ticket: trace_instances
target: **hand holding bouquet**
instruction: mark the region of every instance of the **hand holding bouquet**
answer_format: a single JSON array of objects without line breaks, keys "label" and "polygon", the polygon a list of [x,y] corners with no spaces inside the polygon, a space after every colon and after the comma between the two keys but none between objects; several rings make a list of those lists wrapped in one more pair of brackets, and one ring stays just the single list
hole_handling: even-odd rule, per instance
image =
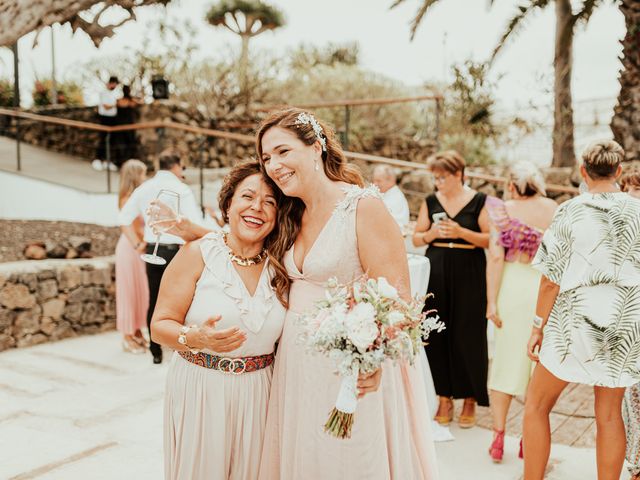
[{"label": "hand holding bouquet", "polygon": [[433,330],[441,331],[445,325],[435,316],[428,316],[431,312],[422,312],[425,298],[417,298],[407,302],[400,298],[396,289],[389,284],[385,278],[371,279],[364,277],[347,285],[340,285],[335,278],[329,280],[324,301],[317,302],[316,309],[301,316],[300,321],[303,326],[301,340],[311,351],[321,353],[333,360],[337,373],[343,378],[336,403],[325,426],[325,431],[339,438],[350,438],[357,398],[356,386],[359,373],[370,373],[380,368],[385,360],[404,361],[412,365],[424,341]]}]

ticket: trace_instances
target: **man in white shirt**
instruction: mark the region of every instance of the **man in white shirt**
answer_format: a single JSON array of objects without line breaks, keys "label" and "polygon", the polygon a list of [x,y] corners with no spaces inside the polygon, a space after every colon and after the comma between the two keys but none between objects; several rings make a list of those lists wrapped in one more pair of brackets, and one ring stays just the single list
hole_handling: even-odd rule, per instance
[{"label": "man in white shirt", "polygon": [[[142,216],[145,225],[143,241],[147,244],[147,253],[152,253],[156,242],[156,236],[150,226],[147,212],[150,202],[156,198],[161,190],[167,190],[177,193],[180,197],[180,215],[199,225],[205,225],[201,211],[190,188],[182,180],[183,167],[179,154],[169,150],[160,154],[159,161],[159,171],[151,178],[135,189],[120,211],[118,220],[123,232],[135,235],[133,223],[137,217]],[[150,326],[151,319],[156,303],[161,280],[165,268],[173,258],[184,241],[180,237],[162,232],[159,238],[159,246],[157,254],[168,262],[164,265],[155,265],[147,263],[146,267],[149,289],[149,307],[147,315],[147,325]],[[154,363],[158,364],[162,362],[162,349],[157,343],[150,341],[150,348]]]},{"label": "man in white shirt", "polygon": [[373,182],[379,189],[382,194],[383,200],[389,211],[401,228],[409,224],[410,214],[408,203],[405,196],[396,183],[397,178],[393,168],[387,165],[379,165],[375,167],[373,174]]},{"label": "man in white shirt", "polygon": [[[113,126],[116,124],[117,108],[117,103],[119,95],[116,89],[119,82],[117,77],[111,76],[106,85],[106,90],[102,91],[99,98],[98,111],[98,117],[101,124],[107,126]],[[113,171],[117,171],[117,167],[113,164],[106,161],[106,133],[101,132],[101,137],[96,154],[96,158],[92,163],[92,167],[96,170],[100,171],[108,168]]]}]

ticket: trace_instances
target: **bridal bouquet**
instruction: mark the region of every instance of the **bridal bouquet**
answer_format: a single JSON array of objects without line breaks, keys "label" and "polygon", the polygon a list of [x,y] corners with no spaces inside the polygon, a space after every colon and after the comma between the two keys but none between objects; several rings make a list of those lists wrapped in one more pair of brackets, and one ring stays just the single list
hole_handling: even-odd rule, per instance
[{"label": "bridal bouquet", "polygon": [[338,438],[350,438],[353,418],[357,403],[357,382],[359,373],[369,373],[379,369],[385,360],[405,361],[412,364],[431,331],[444,329],[444,325],[437,316],[430,316],[434,311],[422,312],[424,297],[407,302],[400,298],[396,289],[381,277],[376,280],[364,277],[346,285],[340,285],[334,277],[328,281],[324,300],[317,302],[315,309],[300,316],[299,320],[302,326],[301,340],[310,351],[322,353],[333,361],[342,380],[336,403],[325,425],[325,431]]}]

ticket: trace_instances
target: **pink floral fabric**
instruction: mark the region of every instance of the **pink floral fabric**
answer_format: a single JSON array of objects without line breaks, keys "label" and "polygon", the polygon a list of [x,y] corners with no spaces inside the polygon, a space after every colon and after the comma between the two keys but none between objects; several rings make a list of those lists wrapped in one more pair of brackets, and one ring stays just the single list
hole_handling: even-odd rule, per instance
[{"label": "pink floral fabric", "polygon": [[530,258],[534,257],[540,245],[543,236],[543,232],[522,222],[518,219],[509,217],[504,202],[496,197],[487,197],[486,205],[491,221],[499,231],[499,243],[505,250],[505,259],[508,261],[515,261],[521,254],[525,254]]}]

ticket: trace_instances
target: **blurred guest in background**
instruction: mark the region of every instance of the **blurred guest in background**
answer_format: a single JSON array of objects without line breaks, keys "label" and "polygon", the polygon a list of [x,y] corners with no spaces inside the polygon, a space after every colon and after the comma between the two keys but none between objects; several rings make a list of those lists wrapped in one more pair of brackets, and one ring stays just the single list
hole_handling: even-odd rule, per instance
[{"label": "blurred guest in background", "polygon": [[640,198],[640,171],[636,171],[623,175],[620,180],[620,187],[622,191],[628,193],[632,196],[636,198]]},{"label": "blurred guest in background", "polygon": [[425,309],[436,309],[446,328],[443,332],[430,337],[426,350],[439,400],[439,406],[434,420],[446,426],[453,420],[454,412],[453,398],[464,398],[463,408],[459,417],[459,425],[463,428],[473,427],[476,421],[475,410],[476,403],[482,406],[489,406],[489,398],[487,390],[488,352],[486,329],[486,259],[484,250],[489,244],[489,218],[485,206],[486,194],[464,187],[465,160],[457,151],[442,151],[430,157],[427,164],[434,177],[437,192],[426,197],[419,214],[413,239],[414,247],[429,245],[426,253],[431,265],[429,289],[435,297],[428,299]]},{"label": "blurred guest in background", "polygon": [[626,389],[640,382],[640,237],[640,201],[620,191],[616,182],[620,174],[624,151],[615,141],[601,141],[590,146],[584,153],[580,171],[589,191],[559,205],[532,264],[542,274],[533,325],[527,348],[530,357],[537,362],[527,393],[524,421],[524,436],[525,480],[543,479],[550,452],[551,436],[549,415],[562,391],[570,382],[594,386],[595,403],[597,476],[599,480],[619,480],[625,456],[625,430],[622,415],[622,402]]},{"label": "blurred guest in background", "polygon": [[[138,144],[135,130],[113,132],[111,136],[112,142],[112,162],[119,168],[128,159],[138,157]],[[129,85],[122,86],[122,96],[117,102],[117,112],[115,125],[129,125],[137,122],[137,110],[142,103],[141,101],[131,95],[131,90]]]},{"label": "blurred guest in background", "polygon": [[[148,210],[151,202],[157,198],[161,190],[167,190],[176,194],[180,197],[180,214],[199,226],[204,223],[203,216],[191,190],[183,181],[183,167],[180,155],[177,151],[166,150],[159,155],[159,170],[155,176],[135,189],[120,211],[119,222],[128,236],[134,235],[131,230],[135,230],[134,222],[139,216],[143,217],[145,225],[143,239],[146,244],[146,253],[151,254],[157,239],[159,242],[158,255],[168,262],[164,265],[146,264],[146,269],[149,288],[149,307],[147,315],[147,326],[149,327],[157,299],[160,283],[164,270],[176,254],[184,242],[183,238],[163,232],[158,238],[149,224],[149,215]],[[160,345],[151,340],[150,349],[155,364],[160,364],[162,360],[162,350]]]},{"label": "blurred guest in background", "polygon": [[499,463],[503,459],[505,427],[512,396],[524,396],[532,369],[532,363],[527,354],[526,347],[530,332],[530,319],[534,314],[540,275],[530,264],[538,249],[544,231],[551,222],[557,203],[545,197],[545,185],[541,172],[533,165],[527,162],[520,162],[510,167],[507,190],[511,199],[505,202],[489,196],[486,204],[491,223],[489,254],[487,269],[487,318],[495,324],[495,346],[489,379],[494,436],[489,452],[494,462]]},{"label": "blurred guest in background", "polygon": [[[116,123],[117,107],[117,102],[120,95],[116,89],[119,83],[117,76],[111,76],[106,84],[106,88],[100,94],[98,108],[98,118],[100,123],[105,126],[114,126]],[[101,171],[108,168],[115,172],[118,168],[112,163],[107,161],[107,149],[106,144],[107,136],[107,132],[100,132],[100,139],[96,153],[96,157],[92,163],[92,167],[96,170]]]},{"label": "blurred guest in background", "polygon": [[[631,475],[631,480],[640,480],[640,383],[626,389],[623,405],[623,416],[625,424],[627,440],[626,455]],[[633,172],[623,176],[620,181],[621,190],[628,193],[632,196],[640,199],[640,172]]]},{"label": "blurred guest in background", "polygon": [[[146,325],[146,319],[149,302],[149,294],[144,263],[139,256],[147,248],[143,238],[144,223],[140,215],[134,219],[131,229],[124,229],[116,246],[115,259],[116,283],[116,308],[117,328],[123,335],[123,347],[126,352],[141,353],[145,351],[146,341],[142,333]],[[143,162],[133,159],[124,163],[121,170],[118,206],[122,208],[135,189],[145,181],[147,169]]]},{"label": "blurred guest in background", "polygon": [[373,182],[378,188],[382,194],[383,201],[394,219],[402,229],[409,223],[410,213],[408,203],[404,194],[396,184],[397,180],[396,174],[393,168],[387,165],[377,165],[373,172]]}]

